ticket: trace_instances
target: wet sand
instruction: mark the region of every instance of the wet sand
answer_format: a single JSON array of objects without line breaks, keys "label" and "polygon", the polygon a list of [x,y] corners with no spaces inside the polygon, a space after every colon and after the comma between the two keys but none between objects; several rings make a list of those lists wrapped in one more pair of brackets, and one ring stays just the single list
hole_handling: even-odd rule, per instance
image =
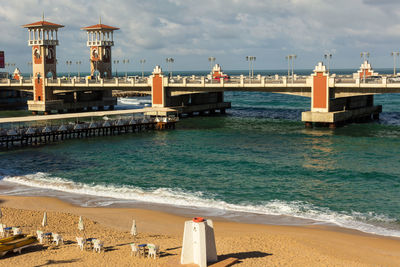
[{"label": "wet sand", "polygon": [[[180,258],[184,222],[190,218],[151,210],[127,208],[86,208],[73,205],[55,198],[0,196],[0,204],[3,214],[2,222],[10,226],[20,226],[24,233],[33,233],[42,228],[41,223],[44,211],[47,211],[48,224],[43,231],[60,233],[67,243],[59,247],[40,245],[25,249],[21,255],[10,253],[0,259],[1,266],[41,266],[54,264],[61,266],[177,266]],[[400,239],[371,235],[336,227],[320,226],[284,226],[249,224],[214,220],[217,253],[220,260],[230,257],[240,258],[237,266],[400,266]],[[138,234],[136,243],[154,243],[160,245],[162,254],[159,259],[144,259],[130,255],[130,244],[135,239],[129,234],[133,218],[137,223]],[[79,215],[83,217],[85,226],[85,236],[97,238],[104,241],[105,252],[98,254],[91,251],[80,251],[76,244],[76,236],[82,236],[77,227]]]}]

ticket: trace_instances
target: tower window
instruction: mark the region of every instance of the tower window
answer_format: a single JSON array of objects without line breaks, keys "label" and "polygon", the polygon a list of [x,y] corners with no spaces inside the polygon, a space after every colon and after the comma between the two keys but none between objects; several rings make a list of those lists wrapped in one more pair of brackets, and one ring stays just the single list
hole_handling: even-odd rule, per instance
[{"label": "tower window", "polygon": [[40,53],[38,49],[35,49],[34,51],[34,55],[38,60],[40,57]]}]

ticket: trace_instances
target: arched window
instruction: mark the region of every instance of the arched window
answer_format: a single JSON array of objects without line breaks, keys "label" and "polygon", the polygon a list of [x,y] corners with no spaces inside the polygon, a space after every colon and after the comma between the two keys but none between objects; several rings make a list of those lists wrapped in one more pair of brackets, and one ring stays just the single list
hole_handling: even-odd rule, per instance
[{"label": "arched window", "polygon": [[93,49],[92,53],[92,57],[94,58],[98,58],[98,50],[97,49]]},{"label": "arched window", "polygon": [[35,58],[39,59],[40,57],[40,53],[38,49],[36,49],[35,48],[34,53]]},{"label": "arched window", "polygon": [[52,59],[54,56],[54,51],[51,47],[50,49],[49,47],[47,57],[48,59]]}]

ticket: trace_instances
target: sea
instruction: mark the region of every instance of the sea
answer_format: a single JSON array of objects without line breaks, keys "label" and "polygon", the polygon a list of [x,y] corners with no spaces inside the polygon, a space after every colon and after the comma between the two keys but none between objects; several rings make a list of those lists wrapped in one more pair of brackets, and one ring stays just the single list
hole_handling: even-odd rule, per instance
[{"label": "sea", "polygon": [[[379,122],[356,123],[335,129],[319,128],[307,129],[301,121],[301,112],[310,110],[310,98],[259,92],[225,92],[225,100],[233,103],[226,115],[198,116],[181,119],[175,130],[137,133],[117,136],[70,140],[37,147],[31,147],[0,152],[0,194],[54,196],[81,206],[134,207],[167,211],[188,216],[196,215],[252,223],[294,225],[326,225],[337,226],[385,236],[400,237],[400,95],[388,94],[375,96],[375,103],[384,106]],[[150,97],[119,98],[117,109],[140,108],[150,104]],[[0,111],[0,116],[23,116],[28,111]],[[205,75],[206,71],[188,72],[175,71],[173,75]],[[254,72],[265,75],[286,74],[285,70]],[[246,71],[227,71],[231,76],[242,73],[246,75]],[[336,73],[349,74],[356,70],[336,70]],[[297,74],[310,74],[311,70],[298,70]],[[382,69],[377,72],[390,73],[390,69]],[[141,73],[127,73],[127,75],[141,75]]]}]

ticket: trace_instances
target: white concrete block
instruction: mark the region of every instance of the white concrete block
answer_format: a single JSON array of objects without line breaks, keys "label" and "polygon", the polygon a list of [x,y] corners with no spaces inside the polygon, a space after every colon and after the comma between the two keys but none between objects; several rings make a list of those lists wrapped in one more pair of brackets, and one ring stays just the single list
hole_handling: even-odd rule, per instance
[{"label": "white concrete block", "polygon": [[187,221],[185,223],[182,250],[181,260],[181,264],[190,264],[192,263],[197,264],[201,267],[206,267],[208,263],[217,261],[217,256],[215,242],[214,232],[212,220],[204,220],[203,222]]}]

